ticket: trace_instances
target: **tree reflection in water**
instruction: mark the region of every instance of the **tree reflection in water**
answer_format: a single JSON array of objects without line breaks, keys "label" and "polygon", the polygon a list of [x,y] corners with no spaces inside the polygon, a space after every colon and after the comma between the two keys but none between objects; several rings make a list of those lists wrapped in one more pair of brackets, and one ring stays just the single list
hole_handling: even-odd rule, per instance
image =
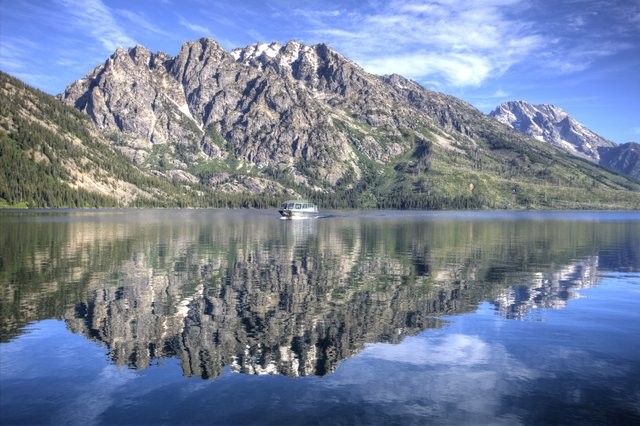
[{"label": "tree reflection in water", "polygon": [[[158,358],[179,357],[184,375],[215,379],[225,367],[247,374],[323,375],[334,371],[338,362],[360,352],[366,343],[382,342],[397,343],[405,337],[442,324],[440,317],[473,311],[482,301],[490,301],[499,315],[516,319],[525,317],[531,309],[542,307],[560,308],[576,294],[572,290],[595,285],[599,263],[617,261],[606,257],[606,246],[626,246],[640,235],[637,226],[632,234],[614,222],[597,226],[592,221],[536,220],[520,219],[496,221],[453,215],[332,216],[314,220],[282,221],[265,212],[189,211],[101,211],[82,216],[73,212],[35,221],[19,216],[1,222],[3,239],[1,279],[3,299],[11,301],[2,314],[2,336],[15,336],[29,320],[62,316],[71,330],[106,345],[114,363],[142,370]],[[624,252],[638,265],[638,249]]]}]

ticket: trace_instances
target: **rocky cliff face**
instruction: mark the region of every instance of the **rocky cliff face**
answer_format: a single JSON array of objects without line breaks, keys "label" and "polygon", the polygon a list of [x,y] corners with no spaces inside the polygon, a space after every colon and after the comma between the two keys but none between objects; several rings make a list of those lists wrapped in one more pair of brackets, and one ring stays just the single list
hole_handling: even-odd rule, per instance
[{"label": "rocky cliff face", "polygon": [[[379,78],[364,73],[360,68],[324,45],[305,46],[293,41],[283,46],[275,43],[254,45],[228,53],[212,40],[202,39],[184,44],[178,55],[174,58],[162,53],[153,54],[140,45],[128,51],[119,49],[104,63],[83,79],[69,86],[61,98],[85,112],[103,129],[123,131],[120,149],[141,165],[162,146],[170,152],[170,168],[186,170],[197,160],[233,157],[242,165],[259,169],[270,168],[292,172],[297,182],[309,185],[309,177],[331,185],[349,173],[359,174],[359,152],[376,161],[384,160],[409,148],[399,143],[383,144],[384,135],[397,133],[390,109],[388,89]],[[354,123],[353,114],[359,114],[368,124],[378,129],[376,135]]]},{"label": "rocky cliff face", "polygon": [[[80,207],[109,207],[142,203],[155,203],[160,200],[169,205],[180,202],[182,197],[201,194],[179,185],[175,185],[138,168],[115,150],[108,139],[91,122],[86,115],[71,107],[63,105],[55,98],[25,85],[0,71],[0,206],[9,205],[37,208]],[[121,118],[103,109],[92,112],[104,122],[124,122]],[[140,126],[139,122],[132,122],[127,125]]]},{"label": "rocky cliff face", "polygon": [[[324,44],[309,46],[292,41],[283,45],[259,43],[227,52],[214,41],[206,38],[184,44],[176,56],[151,52],[140,45],[128,50],[120,49],[90,74],[69,86],[59,99],[87,113],[117,148],[144,170],[195,188],[208,187],[218,193],[250,193],[273,197],[300,195],[331,201],[334,206],[417,208],[512,208],[516,205],[566,207],[566,197],[560,188],[555,202],[546,196],[549,183],[562,188],[580,185],[610,204],[610,189],[635,190],[634,184],[610,180],[599,168],[568,159],[555,148],[514,131],[457,98],[432,91],[398,75],[374,76]],[[513,179],[519,179],[528,186],[526,196],[514,196]],[[598,150],[584,146],[584,155]]]},{"label": "rocky cliff face", "polygon": [[550,143],[566,151],[598,163],[600,159],[599,149],[615,147],[615,143],[609,141],[594,133],[572,118],[564,110],[552,105],[532,105],[523,101],[512,101],[501,105],[491,112],[490,116],[522,133],[529,135],[539,140]]},{"label": "rocky cliff face", "polygon": [[[329,188],[340,182],[356,182],[363,174],[363,168],[371,164],[386,164],[402,155],[432,144],[452,150],[452,145],[475,145],[474,124],[485,119],[479,111],[455,98],[427,90],[414,82],[397,75],[382,77],[371,75],[324,44],[308,46],[293,41],[286,44],[257,44],[227,52],[211,39],[185,43],[176,57],[151,52],[140,45],[128,50],[119,49],[105,62],[84,78],[69,86],[60,97],[64,102],[86,112],[100,128],[114,133],[114,143],[136,163],[155,168],[164,174],[171,170],[179,179],[197,181],[196,164],[208,164],[217,159],[236,170],[253,171],[264,178],[285,173],[297,184],[318,189]],[[233,186],[228,169],[206,174],[203,183],[228,189],[264,190],[263,184],[254,188],[242,183]]]}]

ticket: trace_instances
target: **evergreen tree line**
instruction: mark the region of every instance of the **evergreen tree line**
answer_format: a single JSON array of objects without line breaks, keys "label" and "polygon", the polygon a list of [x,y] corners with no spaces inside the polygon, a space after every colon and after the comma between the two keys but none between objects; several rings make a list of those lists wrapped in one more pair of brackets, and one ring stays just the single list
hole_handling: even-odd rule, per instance
[{"label": "evergreen tree line", "polygon": [[438,210],[461,209],[480,209],[487,206],[485,200],[480,196],[475,194],[447,196],[424,194],[412,192],[396,192],[388,194],[379,194],[371,199],[362,196],[362,193],[355,190],[349,190],[339,193],[320,193],[308,194],[308,198],[321,207],[332,209],[350,208],[363,209],[367,208],[386,209],[417,210]]},{"label": "evergreen tree line", "polygon": [[10,205],[25,203],[29,207],[39,208],[60,207],[114,207],[118,205],[117,201],[112,198],[93,193],[82,189],[74,189],[65,184],[61,180],[65,173],[57,164],[49,163],[37,163],[22,150],[17,147],[15,142],[3,134],[0,138],[0,198]]}]

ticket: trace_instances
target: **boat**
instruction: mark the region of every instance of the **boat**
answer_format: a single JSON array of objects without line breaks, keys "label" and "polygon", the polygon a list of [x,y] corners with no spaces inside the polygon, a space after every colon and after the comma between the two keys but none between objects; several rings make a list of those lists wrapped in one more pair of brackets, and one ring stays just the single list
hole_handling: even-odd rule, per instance
[{"label": "boat", "polygon": [[280,208],[279,212],[282,218],[290,219],[299,218],[313,218],[318,217],[318,209],[316,205],[306,200],[288,200],[283,203]]}]

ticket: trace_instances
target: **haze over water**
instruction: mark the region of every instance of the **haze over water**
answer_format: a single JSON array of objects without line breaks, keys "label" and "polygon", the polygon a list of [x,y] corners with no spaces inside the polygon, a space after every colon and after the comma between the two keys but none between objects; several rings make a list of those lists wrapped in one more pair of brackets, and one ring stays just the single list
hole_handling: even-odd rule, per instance
[{"label": "haze over water", "polygon": [[452,212],[331,211],[314,220],[284,221],[273,211],[227,210],[73,210],[65,211],[0,211],[0,332],[0,424],[610,424],[640,423],[640,212]]}]

